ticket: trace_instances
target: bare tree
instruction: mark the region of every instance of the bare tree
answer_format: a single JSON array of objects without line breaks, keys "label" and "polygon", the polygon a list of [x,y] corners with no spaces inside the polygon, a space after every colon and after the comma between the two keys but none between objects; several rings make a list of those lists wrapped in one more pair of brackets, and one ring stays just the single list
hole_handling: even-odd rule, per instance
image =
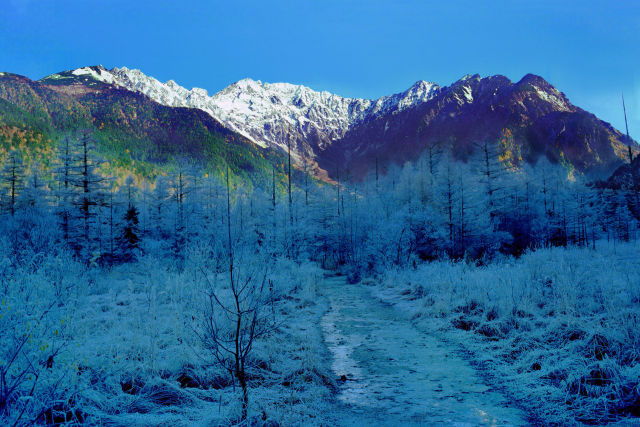
[{"label": "bare tree", "polygon": [[66,240],[79,256],[88,262],[96,257],[101,236],[98,229],[100,211],[105,205],[107,179],[101,170],[103,160],[97,156],[96,151],[95,141],[90,130],[81,130],[72,138],[66,137],[60,141],[58,149],[59,163],[57,170],[58,190],[58,208],[61,215],[63,233]]},{"label": "bare tree", "polygon": [[24,175],[24,168],[21,155],[17,150],[12,150],[5,161],[4,169],[0,173],[0,182],[4,188],[3,189],[8,195],[9,210],[12,216],[15,214],[17,197],[23,187]]},{"label": "bare tree", "polygon": [[292,227],[293,223],[292,198],[292,187],[291,178],[292,180],[291,171],[291,142],[289,141],[287,142],[288,154],[288,170],[287,174],[288,178],[288,198],[289,212],[290,224]]},{"label": "bare tree", "polygon": [[227,172],[226,186],[227,190],[227,228],[229,269],[227,286],[217,286],[216,280],[211,280],[207,272],[201,270],[207,285],[207,302],[200,331],[196,332],[204,345],[213,355],[217,363],[237,379],[242,390],[242,420],[246,420],[248,411],[248,388],[247,367],[250,355],[256,340],[275,328],[274,319],[266,309],[272,299],[268,296],[273,291],[273,286],[267,286],[267,271],[265,262],[257,262],[255,253],[239,254],[239,265],[245,266],[241,270],[236,263],[237,254],[234,249],[231,226],[231,211],[229,177]]},{"label": "bare tree", "polygon": [[60,224],[63,234],[64,240],[70,243],[70,227],[71,215],[70,211],[72,196],[75,188],[72,184],[75,160],[71,138],[68,134],[58,142],[56,161],[56,165],[54,172],[57,183],[56,193],[57,209],[60,219]]},{"label": "bare tree", "polygon": [[313,172],[313,163],[311,159],[306,156],[304,156],[302,160],[303,171],[304,175],[304,182],[305,202],[305,206],[308,207],[309,203],[309,193],[311,181],[310,183],[310,177]]}]

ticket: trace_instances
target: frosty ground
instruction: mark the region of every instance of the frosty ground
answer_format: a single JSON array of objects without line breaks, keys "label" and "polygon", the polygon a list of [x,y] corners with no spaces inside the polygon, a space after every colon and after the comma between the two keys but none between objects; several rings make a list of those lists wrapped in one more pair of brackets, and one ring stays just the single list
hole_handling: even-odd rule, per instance
[{"label": "frosty ground", "polygon": [[419,328],[463,350],[486,381],[500,387],[503,393],[527,410],[530,423],[561,425],[617,423],[637,425],[640,412],[640,365],[640,250],[636,243],[615,246],[599,241],[599,249],[551,249],[530,253],[516,260],[507,260],[480,268],[461,263],[431,263],[414,270],[389,272],[383,280],[372,283],[373,292],[382,300],[393,305]]},{"label": "frosty ground", "polygon": [[[439,261],[391,271],[351,284],[337,271],[325,271],[313,264],[278,259],[269,278],[277,285],[273,304],[268,308],[278,320],[276,329],[256,343],[250,362],[250,423],[274,425],[440,424],[445,425],[492,425],[637,423],[639,403],[640,295],[640,251],[636,242],[612,246],[600,241],[597,249],[545,249],[479,267],[465,262]],[[179,272],[165,261],[150,257],[111,269],[85,268],[69,258],[41,258],[33,265],[18,267],[4,263],[3,286],[6,297],[1,308],[2,343],[12,343],[19,330],[30,335],[11,369],[18,369],[28,353],[38,368],[25,366],[23,397],[11,403],[24,411],[10,412],[5,424],[59,421],[114,425],[221,425],[238,423],[240,411],[239,388],[202,345],[197,335],[204,303],[205,275],[215,276],[215,268],[208,269],[203,253],[194,249]],[[55,354],[50,360],[37,355]],[[36,392],[27,393],[33,383]],[[3,375],[11,372],[3,365]]]},{"label": "frosty ground", "polygon": [[344,381],[337,395],[338,401],[348,407],[353,413],[349,419],[349,409],[341,420],[346,424],[362,424],[365,420],[374,425],[526,425],[526,415],[511,405],[505,397],[494,391],[476,374],[470,364],[456,354],[456,348],[427,332],[418,331],[397,311],[374,300],[368,289],[358,284],[350,285],[340,278],[333,278],[325,281],[323,293],[329,299],[329,309],[323,318],[322,324],[325,340],[332,354],[331,370],[340,375]]}]

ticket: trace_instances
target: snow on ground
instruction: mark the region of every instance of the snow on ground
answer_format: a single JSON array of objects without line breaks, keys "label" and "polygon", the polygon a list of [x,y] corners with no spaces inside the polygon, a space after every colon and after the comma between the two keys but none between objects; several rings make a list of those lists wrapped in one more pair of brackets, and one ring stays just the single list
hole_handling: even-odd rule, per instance
[{"label": "snow on ground", "polygon": [[614,246],[600,241],[598,250],[573,248],[567,249],[557,248],[529,253],[516,260],[510,259],[479,267],[460,262],[435,262],[410,270],[389,271],[380,282],[371,282],[374,294],[381,300],[391,304],[427,334],[433,334],[461,349],[487,379],[529,410],[536,424],[561,425],[613,423],[639,425],[638,419],[640,407],[640,251],[637,242]]},{"label": "snow on ground", "polygon": [[[233,422],[239,418],[239,386],[235,386],[230,376],[216,365],[212,356],[204,351],[192,332],[196,327],[199,304],[197,300],[203,293],[195,271],[182,274],[169,273],[152,279],[141,277],[140,271],[158,271],[158,266],[151,268],[134,265],[123,271],[116,270],[105,280],[103,290],[93,297],[98,301],[86,304],[88,324],[82,326],[87,336],[78,338],[93,343],[94,353],[88,357],[97,363],[88,369],[97,370],[113,365],[106,379],[115,385],[90,404],[95,408],[107,407],[94,413],[102,421],[130,425],[170,424],[175,425],[207,425]],[[324,309],[314,299],[318,276],[315,267],[292,264],[284,266],[281,262],[274,278],[279,287],[276,307],[279,326],[269,337],[258,343],[252,354],[250,374],[250,414],[259,419],[265,418],[283,425],[307,424],[322,416],[325,403],[329,398],[334,382],[322,368],[327,364],[322,358],[321,338],[314,324]],[[119,390],[122,381],[145,383],[140,392],[132,396]],[[181,388],[180,378],[185,375],[192,377],[199,386]],[[162,394],[175,395],[175,403],[163,401]],[[96,315],[93,307],[101,306]]]},{"label": "snow on ground", "polygon": [[324,280],[322,292],[328,298],[329,309],[322,320],[322,327],[327,344],[333,356],[332,369],[342,379],[338,399],[344,406],[339,424],[344,425],[368,423],[375,425],[451,425],[464,426],[487,425],[527,425],[526,415],[508,403],[504,397],[482,381],[471,365],[455,354],[455,348],[430,334],[421,333],[394,309],[375,300],[363,285],[347,285],[343,277]]},{"label": "snow on ground", "polygon": [[[637,243],[609,245],[599,241],[599,249],[548,249],[478,267],[462,262],[435,262],[388,272],[363,284],[349,285],[342,278],[328,277],[314,264],[275,260],[269,275],[274,284],[273,304],[268,307],[278,320],[276,328],[256,344],[249,362],[249,417],[255,424],[306,425],[406,425],[414,424],[491,425],[610,423],[637,425],[640,402],[640,251]],[[42,256],[32,263],[13,265],[1,258],[0,349],[5,362],[15,343],[24,342],[12,367],[0,366],[11,374],[25,370],[17,399],[12,400],[3,424],[11,424],[24,407],[25,411],[18,425],[46,421],[47,413],[90,424],[127,425],[212,425],[236,423],[240,413],[240,389],[205,349],[197,334],[205,301],[203,271],[207,272],[221,293],[225,291],[225,274],[212,263],[210,255],[193,250],[179,270],[168,261],[150,257],[108,270],[82,267],[69,258]]]},{"label": "snow on ground", "polygon": [[[24,313],[28,300],[56,301],[55,316],[49,315],[31,324],[33,347],[24,347],[40,374],[33,397],[19,398],[5,419],[0,414],[0,424],[12,424],[23,406],[27,408],[17,424],[24,425],[57,417],[70,422],[82,421],[92,425],[148,426],[153,425],[228,425],[240,419],[240,388],[205,349],[195,333],[201,323],[201,309],[206,304],[201,269],[208,269],[200,257],[196,257],[179,272],[164,260],[145,258],[136,263],[116,267],[111,270],[74,268],[73,260],[64,265],[53,260],[64,279],[60,283],[67,297],[63,300],[52,297],[51,284],[59,282],[44,259],[40,271],[3,276],[2,284],[8,287],[10,297],[0,305],[0,322],[10,333],[21,318],[26,329],[30,325]],[[278,320],[277,327],[264,339],[257,341],[249,359],[249,417],[259,425],[270,422],[285,425],[327,425],[327,402],[331,402],[336,381],[328,369],[329,357],[324,349],[318,324],[326,308],[315,296],[320,276],[318,267],[283,260],[277,262],[269,277],[274,283],[274,302],[269,308]],[[50,368],[42,368],[44,347],[65,339],[64,346],[54,357]],[[34,379],[30,376],[20,388],[21,394],[28,393]],[[3,335],[2,342],[9,345],[13,341]],[[221,293],[226,283],[223,277],[219,282]]]}]

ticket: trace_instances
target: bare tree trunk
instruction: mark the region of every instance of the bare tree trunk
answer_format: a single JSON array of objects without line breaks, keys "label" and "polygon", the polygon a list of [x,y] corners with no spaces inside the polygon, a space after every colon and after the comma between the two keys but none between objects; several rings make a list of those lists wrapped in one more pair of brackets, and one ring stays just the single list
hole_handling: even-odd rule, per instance
[{"label": "bare tree trunk", "polygon": [[235,363],[235,377],[239,380],[242,391],[242,410],[241,417],[243,421],[247,419],[248,407],[248,394],[244,362],[244,358],[242,352],[240,339],[243,319],[243,311],[240,306],[240,292],[235,284],[234,273],[234,262],[231,233],[230,201],[229,169],[227,165],[226,183],[227,195],[227,220],[228,242],[229,270],[229,275],[230,285],[234,296],[236,321],[236,327],[234,339],[235,349],[234,355]]},{"label": "bare tree trunk", "polygon": [[341,214],[340,207],[340,181],[339,170],[337,167],[336,172],[336,177],[337,183],[336,187],[337,191],[337,214],[338,218]]},{"label": "bare tree trunk", "polygon": [[376,195],[379,195],[379,174],[378,159],[376,156],[375,163],[375,179],[376,191]]},{"label": "bare tree trunk", "polygon": [[272,211],[273,227],[272,240],[273,248],[275,251],[276,235],[277,230],[276,207],[276,197],[275,174],[275,165],[272,169]]},{"label": "bare tree trunk", "polygon": [[287,145],[288,147],[288,198],[289,208],[290,224],[293,225],[292,199],[292,194],[291,171],[291,147],[290,140]]}]

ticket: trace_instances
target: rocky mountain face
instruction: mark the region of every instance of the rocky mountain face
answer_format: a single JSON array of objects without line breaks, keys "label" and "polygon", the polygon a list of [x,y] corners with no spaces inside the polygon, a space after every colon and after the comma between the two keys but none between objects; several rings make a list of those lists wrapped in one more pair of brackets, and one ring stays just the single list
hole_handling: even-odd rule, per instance
[{"label": "rocky mountain face", "polygon": [[431,99],[439,91],[439,86],[421,80],[404,92],[372,100],[346,98],[327,92],[318,92],[304,86],[285,83],[265,83],[248,79],[241,80],[210,96],[206,90],[198,88],[189,90],[170,80],[164,83],[137,70],[132,70],[125,67],[108,70],[101,66],[93,66],[60,73],[44,78],[42,83],[53,84],[74,80],[93,81],[113,85],[144,94],[160,104],[175,107],[197,108],[206,112],[229,128],[243,135],[262,147],[277,147],[286,152],[290,145],[295,162],[302,164],[304,160],[314,165],[317,154],[323,151],[335,141],[341,139],[349,129],[358,124],[365,123],[379,116],[393,115]]},{"label": "rocky mountain face", "polygon": [[202,88],[188,90],[171,80],[163,83],[137,70],[94,66],[53,74],[36,83],[59,95],[85,100],[117,93],[126,98],[133,94],[165,107],[199,110],[239,139],[282,153],[291,148],[293,159],[301,169],[307,169],[326,180],[343,170],[358,179],[365,175],[379,163],[382,168],[415,159],[428,147],[448,148],[459,159],[466,160],[472,155],[477,144],[486,142],[506,150],[514,161],[533,162],[542,155],[569,168],[597,177],[608,176],[628,154],[624,136],[609,124],[572,104],[564,94],[540,77],[530,74],[515,83],[503,76],[481,77],[477,75],[466,76],[446,88],[420,80],[404,92],[374,100],[348,98],[287,83],[265,83],[248,79],[241,80],[212,95]]},{"label": "rocky mountain face", "polygon": [[370,121],[358,124],[347,131],[343,138],[321,153],[319,161],[321,167],[331,171],[338,169],[347,170],[355,177],[361,177],[371,170],[377,159],[383,167],[394,163],[399,164],[417,158],[425,148],[432,146],[451,150],[455,157],[464,160],[470,157],[478,143],[493,143],[511,151],[510,155],[527,162],[534,162],[541,155],[545,155],[553,162],[560,162],[581,172],[597,177],[606,175],[620,165],[627,154],[624,136],[609,124],[570,103],[566,96],[540,77],[529,74],[515,84],[502,75],[483,78],[477,75],[465,77],[448,87],[441,88],[435,96],[394,115],[381,115]]}]

